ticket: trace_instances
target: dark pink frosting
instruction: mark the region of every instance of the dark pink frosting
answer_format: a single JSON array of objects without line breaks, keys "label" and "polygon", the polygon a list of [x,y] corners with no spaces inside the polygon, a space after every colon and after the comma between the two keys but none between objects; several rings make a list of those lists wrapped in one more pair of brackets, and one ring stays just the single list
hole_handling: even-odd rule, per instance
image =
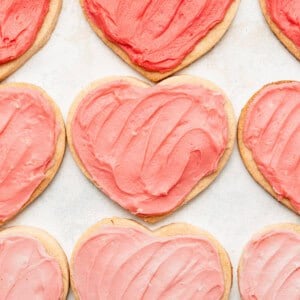
[{"label": "dark pink frosting", "polygon": [[300,0],[266,0],[267,11],[270,16],[272,21],[276,24],[289,39],[292,40],[295,45],[300,48]]},{"label": "dark pink frosting", "polygon": [[33,44],[49,10],[50,0],[1,0],[0,7],[0,64],[8,62],[19,57],[27,51]]},{"label": "dark pink frosting", "polygon": [[123,49],[129,56],[132,62],[150,71],[165,71],[170,70],[178,66],[183,60],[208,33],[218,24],[222,22],[233,0],[194,0],[190,1],[178,0],[160,0],[156,1],[150,0],[137,1],[123,0],[83,0],[84,9],[91,20],[105,35],[108,39]]}]

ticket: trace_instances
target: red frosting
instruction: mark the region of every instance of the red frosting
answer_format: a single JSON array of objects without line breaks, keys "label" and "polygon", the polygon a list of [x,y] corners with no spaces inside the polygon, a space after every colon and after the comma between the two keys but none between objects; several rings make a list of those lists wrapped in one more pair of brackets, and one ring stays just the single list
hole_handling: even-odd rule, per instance
[{"label": "red frosting", "polygon": [[161,215],[174,209],[180,205],[195,186],[204,177],[215,172],[228,142],[228,121],[224,106],[225,100],[223,95],[218,92],[210,90],[198,85],[158,86],[151,88],[143,88],[131,85],[125,81],[116,81],[105,84],[86,95],[78,106],[72,122],[72,136],[74,148],[84,167],[98,186],[115,201],[133,213],[140,215]]},{"label": "red frosting", "polygon": [[233,0],[194,0],[190,1],[178,0],[155,0],[132,1],[130,0],[83,0],[84,8],[88,16],[92,21],[105,35],[108,39],[123,49],[129,56],[132,62],[150,71],[167,71],[172,69],[179,65],[183,60],[208,33],[213,28],[219,23],[222,22]]},{"label": "red frosting", "polygon": [[50,3],[50,0],[1,0],[0,3],[0,64],[6,63],[19,57],[27,51],[33,44],[48,12]]},{"label": "red frosting", "polygon": [[266,0],[266,5],[268,14],[270,15],[271,19],[281,30],[290,40],[292,40],[295,45],[300,48],[300,0]]}]

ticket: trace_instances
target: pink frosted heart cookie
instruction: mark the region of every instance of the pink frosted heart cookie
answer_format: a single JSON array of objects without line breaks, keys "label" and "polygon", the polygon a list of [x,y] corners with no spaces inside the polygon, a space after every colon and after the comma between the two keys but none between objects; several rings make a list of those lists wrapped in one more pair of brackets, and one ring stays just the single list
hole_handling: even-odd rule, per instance
[{"label": "pink frosted heart cookie", "polygon": [[45,232],[36,228],[19,226],[17,227],[11,227],[0,231],[0,281],[1,285],[0,292],[0,299],[5,300],[31,300],[35,299],[56,300],[65,300],[67,296],[69,287],[69,278],[68,263],[64,252],[54,238]]},{"label": "pink frosted heart cookie", "polygon": [[295,224],[278,224],[267,228],[253,237],[244,250],[240,262],[238,275],[240,292],[243,300],[250,300],[255,299],[260,300],[271,299],[286,300],[284,299],[297,300],[300,296],[300,226]]},{"label": "pink frosted heart cookie", "polygon": [[248,170],[257,182],[273,196],[279,201],[297,213],[300,214],[300,201],[299,197],[300,191],[300,89],[300,83],[295,81],[287,81],[283,82],[276,82],[265,86],[252,97],[246,105],[241,114],[239,123],[238,136],[240,152],[243,160]]},{"label": "pink frosted heart cookie", "polygon": [[198,0],[188,1],[176,0],[166,1],[158,0],[137,1],[119,0],[112,1],[102,0],[80,0],[85,14],[93,29],[108,46],[131,66],[151,80],[158,81],[185,67],[209,51],[222,37],[230,25],[236,13],[240,0]]},{"label": "pink frosted heart cookie", "polygon": [[167,215],[190,200],[208,186],[215,178],[228,160],[234,143],[235,125],[232,108],[227,98],[222,91],[211,83],[189,76],[179,76],[168,79],[153,87],[138,80],[130,78],[114,78],[97,82],[80,94],[70,111],[67,125],[68,141],[75,159],[86,176],[113,200],[124,208],[148,221],[156,221],[161,217]]},{"label": "pink frosted heart cookie", "polygon": [[261,7],[267,22],[274,33],[278,38],[295,57],[300,60],[300,0],[260,0]]},{"label": "pink frosted heart cookie", "polygon": [[41,48],[45,45],[55,27],[62,5],[62,0],[1,0],[0,9],[0,81],[4,79],[19,68],[21,66]]},{"label": "pink frosted heart cookie", "polygon": [[61,163],[63,157],[65,146],[65,134],[64,121],[58,108],[52,99],[41,89],[35,86],[27,84],[14,83],[0,85],[0,223],[1,225],[15,216],[42,193],[54,177]]},{"label": "pink frosted heart cookie", "polygon": [[73,252],[70,266],[72,287],[76,298],[81,300],[90,299],[172,299],[225,300],[229,299],[232,278],[231,265],[227,253],[222,247],[211,235],[188,224],[172,224],[153,231],[149,230],[135,222],[125,219],[112,218],[104,220],[91,227],[79,240]]}]

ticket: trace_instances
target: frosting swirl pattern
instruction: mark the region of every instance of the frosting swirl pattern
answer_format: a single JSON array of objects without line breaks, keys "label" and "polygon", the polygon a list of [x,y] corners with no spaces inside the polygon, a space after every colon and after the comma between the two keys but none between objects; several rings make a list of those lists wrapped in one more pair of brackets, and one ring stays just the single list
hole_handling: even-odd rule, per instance
[{"label": "frosting swirl pattern", "polygon": [[116,44],[126,52],[130,58],[132,62],[150,71],[168,71],[178,66],[183,60],[208,33],[218,24],[222,22],[233,0],[194,0],[190,1],[176,0],[167,1],[163,0],[153,1],[154,0],[140,1],[120,0],[116,1],[98,0],[83,0],[83,6],[89,18],[105,35],[110,41]]},{"label": "frosting swirl pattern", "polygon": [[1,0],[0,11],[0,64],[8,62],[19,57],[27,51],[33,44],[48,12],[50,3],[50,0]]},{"label": "frosting swirl pattern", "polygon": [[269,299],[276,300],[285,299],[294,300],[298,300],[300,296],[300,235],[295,232],[286,230],[273,230],[256,237],[246,247],[241,260],[239,276],[239,283],[241,295],[243,300],[265,300]]},{"label": "frosting swirl pattern", "polygon": [[53,300],[57,300],[61,299],[63,288],[62,272],[57,261],[47,253],[43,245],[37,240],[31,237],[21,236],[15,236],[0,238],[0,283],[1,281],[0,296],[0,300],[30,300],[34,299]]},{"label": "frosting swirl pattern", "polygon": [[60,132],[60,128],[57,122],[55,113],[50,103],[40,91],[31,88],[23,87],[1,87],[0,92],[0,221],[4,222],[19,211],[27,202],[35,190],[40,184],[45,177],[47,170],[52,166],[55,153],[58,136]]},{"label": "frosting swirl pattern", "polygon": [[95,183],[112,199],[128,210],[135,214],[146,216],[160,215],[170,211],[181,205],[185,198],[203,177],[211,174],[217,170],[219,161],[223,154],[228,142],[228,119],[224,108],[225,100],[223,95],[198,85],[160,86],[145,88],[134,86],[125,81],[116,81],[105,84],[86,95],[78,106],[71,123],[71,132],[74,148],[81,162]]},{"label": "frosting swirl pattern", "polygon": [[82,243],[73,255],[72,274],[76,290],[81,300],[103,299],[111,300],[122,299],[194,299],[217,300],[222,298],[224,291],[224,283],[223,272],[218,253],[210,241],[199,236],[178,236],[162,238],[152,236],[138,229],[104,226],[99,231]]},{"label": "frosting swirl pattern", "polygon": [[279,196],[288,199],[296,210],[300,213],[300,150],[300,82],[290,82],[270,85],[262,89],[254,98],[253,102],[250,103],[246,115],[243,136],[243,140],[246,146],[251,150],[254,160],[260,171]]}]

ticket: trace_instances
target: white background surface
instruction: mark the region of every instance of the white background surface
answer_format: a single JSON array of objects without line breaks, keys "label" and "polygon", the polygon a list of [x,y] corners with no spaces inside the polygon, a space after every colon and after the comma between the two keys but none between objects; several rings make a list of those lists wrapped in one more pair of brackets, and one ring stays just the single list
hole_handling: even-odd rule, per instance
[{"label": "white background surface", "polygon": [[[263,85],[269,82],[287,79],[300,79],[300,69],[298,61],[286,50],[271,32],[264,20],[257,0],[242,0],[236,19],[224,38],[211,52],[183,71],[188,74],[200,76],[214,82],[224,89],[233,103],[237,118],[245,102]],[[231,299],[239,299],[236,276],[238,262],[243,246],[253,234],[264,226],[278,222],[299,222],[299,217],[278,203],[259,186],[253,180],[247,172],[241,160],[236,145],[234,152],[227,166],[214,183],[188,205],[151,228],[153,228],[172,222],[188,222],[211,232],[223,245],[227,250],[233,263],[234,281]],[[77,93],[92,81],[111,75],[129,75],[142,78],[104,45],[94,33],[83,16],[78,0],[64,0],[63,9],[56,29],[47,45],[18,71],[5,81],[9,82],[20,81],[36,84],[45,89],[59,105],[65,117],[71,104]],[[8,225],[30,225],[45,229],[59,241],[69,257],[76,241],[87,228],[104,217],[118,216],[134,218],[130,214],[120,208],[101,193],[82,174],[67,149],[62,166],[52,184],[36,201]],[[73,299],[72,293],[69,299]]]}]

